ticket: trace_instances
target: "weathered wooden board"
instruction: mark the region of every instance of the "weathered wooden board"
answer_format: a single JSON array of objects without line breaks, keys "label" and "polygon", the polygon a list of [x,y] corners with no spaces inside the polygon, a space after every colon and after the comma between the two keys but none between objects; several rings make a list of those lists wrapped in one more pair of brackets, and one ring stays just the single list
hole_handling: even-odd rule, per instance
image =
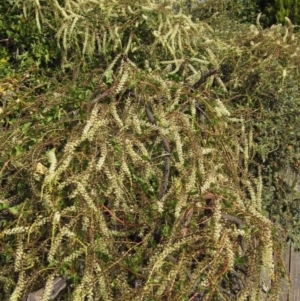
[{"label": "weathered wooden board", "polygon": [[294,301],[300,301],[300,253],[295,251],[294,251],[293,247],[290,254],[290,276],[292,288],[291,291],[291,300]]},{"label": "weathered wooden board", "polygon": [[[281,293],[280,297],[278,301],[288,301],[290,296],[289,295],[289,288],[285,281],[283,279],[281,286]],[[285,247],[284,260],[285,264],[287,273],[290,275],[290,255],[292,248],[290,244],[287,244],[286,249]]]}]

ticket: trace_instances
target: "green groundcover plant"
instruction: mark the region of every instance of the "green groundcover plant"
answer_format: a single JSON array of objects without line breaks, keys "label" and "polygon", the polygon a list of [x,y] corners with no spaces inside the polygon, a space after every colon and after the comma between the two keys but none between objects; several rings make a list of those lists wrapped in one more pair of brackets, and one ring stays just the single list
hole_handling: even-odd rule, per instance
[{"label": "green groundcover plant", "polygon": [[13,61],[8,48],[0,64],[5,73],[1,80],[1,171],[0,300],[26,300],[29,293],[45,287],[42,300],[51,300],[52,283],[59,274],[67,278],[67,285],[62,293],[65,300],[277,300],[285,273],[282,255],[287,236],[295,240],[298,233],[296,203],[292,175],[287,181],[283,172],[288,167],[297,180],[299,115],[299,42],[291,24],[263,29],[258,25],[240,24],[220,14],[205,21],[195,20],[185,13],[186,4],[179,1],[84,1],[17,1],[11,11],[22,10],[24,21],[35,16],[35,25],[30,24],[29,29],[53,37],[55,43],[41,41],[41,53],[38,58],[30,45],[25,45]]}]

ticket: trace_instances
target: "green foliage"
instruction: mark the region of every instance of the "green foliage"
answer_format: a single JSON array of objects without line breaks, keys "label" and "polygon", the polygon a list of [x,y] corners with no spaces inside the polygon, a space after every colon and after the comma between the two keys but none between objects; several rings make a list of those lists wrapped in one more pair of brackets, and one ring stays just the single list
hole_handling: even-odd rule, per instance
[{"label": "green foliage", "polygon": [[279,23],[286,24],[287,22],[285,18],[287,17],[291,20],[293,24],[300,25],[300,4],[299,0],[274,0],[270,1],[262,0],[254,0],[255,3],[257,3],[261,11],[266,15],[265,21],[265,25],[270,26],[273,24]]},{"label": "green foliage", "polygon": [[2,17],[0,23],[0,35],[1,39],[0,44],[0,54],[2,58],[5,57],[11,62],[14,67],[21,67],[22,63],[26,63],[28,68],[37,67],[41,66],[43,68],[56,65],[60,63],[60,50],[56,47],[56,43],[54,38],[55,32],[46,24],[44,24],[42,29],[37,26],[35,11],[30,9],[30,4],[28,3],[28,8],[23,4],[13,1],[5,1],[0,4],[0,13]]},{"label": "green foliage", "polygon": [[262,0],[207,0],[205,1],[186,1],[186,9],[189,14],[192,14],[193,18],[198,18],[201,20],[206,19],[209,23],[211,18],[221,14],[225,15],[229,18],[237,21],[240,23],[250,23],[255,24],[256,18],[259,13],[263,14],[260,21],[261,25],[265,27],[269,27],[279,23],[287,25],[288,21],[284,18],[289,18],[293,24],[300,25],[300,16],[299,12],[300,6],[299,0],[274,0],[270,1]]},{"label": "green foliage", "polygon": [[197,18],[201,20],[205,20],[208,22],[214,22],[214,17],[220,15],[220,14],[225,15],[232,20],[235,20],[241,23],[255,23],[256,17],[259,12],[258,7],[255,1],[251,0],[216,0],[208,0],[204,1],[186,1],[185,9],[187,10],[188,14],[192,14],[193,18]]},{"label": "green foliage", "polygon": [[[279,25],[262,31],[252,26],[247,38],[242,39],[240,35],[236,35],[236,43],[242,40],[242,45],[247,47],[243,53],[238,56],[234,53],[226,57],[227,62],[222,67],[227,81],[227,86],[232,93],[234,108],[239,110],[242,115],[246,114],[249,119],[249,127],[254,129],[254,139],[256,146],[256,153],[253,158],[253,169],[259,163],[264,165],[263,173],[264,181],[264,205],[268,212],[271,219],[279,222],[290,231],[289,235],[296,241],[299,236],[299,226],[294,227],[297,216],[297,204],[294,200],[296,194],[288,187],[291,180],[286,178],[286,167],[290,168],[296,180],[299,172],[298,167],[299,156],[298,139],[300,133],[298,126],[300,121],[297,116],[300,109],[297,82],[299,78],[299,73],[294,67],[299,63],[298,50],[299,39],[293,32],[293,26],[283,27]],[[236,77],[230,76],[231,71]]]},{"label": "green foliage", "polygon": [[[19,300],[59,274],[67,275],[69,284],[63,300],[187,300],[198,297],[213,300],[277,299],[284,268],[281,255],[285,242],[287,229],[290,236],[296,235],[299,228],[294,213],[292,176],[287,180],[284,172],[288,166],[291,175],[297,179],[299,120],[299,75],[296,68],[299,64],[298,36],[293,33],[294,26],[275,26],[269,29],[237,23],[228,12],[232,2],[216,2],[220,14],[209,15],[207,22],[193,20],[183,12],[188,8],[187,2],[123,1],[100,2],[87,0],[58,2],[19,1],[6,18],[5,30],[10,27],[10,21],[23,9],[27,16],[35,16],[35,23],[30,21],[25,31],[17,26],[13,35],[21,34],[15,45],[22,42],[26,32],[33,32],[34,45],[23,52],[17,68],[11,60],[12,50],[1,50],[11,59],[6,61],[6,74],[1,78],[2,126],[0,157],[1,161],[0,296],[2,300]],[[52,67],[46,59],[51,50],[54,55]],[[52,41],[43,40],[44,33],[56,38]],[[60,57],[62,70],[58,70],[56,62]],[[268,296],[262,292],[262,286],[268,289]]]}]

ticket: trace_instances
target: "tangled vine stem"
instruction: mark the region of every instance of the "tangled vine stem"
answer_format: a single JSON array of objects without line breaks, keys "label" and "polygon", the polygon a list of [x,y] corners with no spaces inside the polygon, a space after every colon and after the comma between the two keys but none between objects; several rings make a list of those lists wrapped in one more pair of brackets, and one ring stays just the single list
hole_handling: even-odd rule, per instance
[{"label": "tangled vine stem", "polygon": [[[162,184],[160,190],[160,198],[161,198],[166,194],[169,180],[170,170],[170,158],[171,152],[169,143],[167,139],[164,135],[160,134],[161,139],[162,141],[163,147],[166,153],[165,154],[165,161],[164,174]],[[156,121],[149,107],[145,101],[144,103],[145,107],[145,111],[148,118],[151,124],[156,125]]]},{"label": "tangled vine stem", "polygon": [[[199,88],[203,83],[205,83],[208,78],[209,77],[218,73],[219,72],[215,69],[212,69],[205,73],[202,73],[200,79],[195,83],[193,85],[190,90],[191,92],[195,92],[195,90]],[[200,126],[204,131],[205,125],[205,118],[207,118],[207,116],[205,112],[205,106],[199,102],[196,102],[195,106],[199,116],[199,122]],[[205,134],[202,130],[202,137],[205,138]]]},{"label": "tangled vine stem", "polygon": [[191,88],[191,90],[192,92],[197,89],[204,83],[205,83],[208,78],[209,77],[213,75],[217,74],[218,71],[215,69],[213,70],[209,70],[208,72],[204,73],[202,73],[200,79],[194,84],[193,85]]}]

